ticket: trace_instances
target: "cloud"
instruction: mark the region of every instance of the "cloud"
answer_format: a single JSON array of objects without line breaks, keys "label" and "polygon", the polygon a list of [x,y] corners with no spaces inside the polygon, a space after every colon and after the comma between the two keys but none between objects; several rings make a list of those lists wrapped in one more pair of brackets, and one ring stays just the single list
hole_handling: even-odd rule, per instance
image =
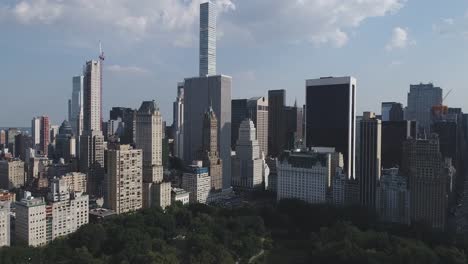
[{"label": "cloud", "polygon": [[397,27],[393,29],[391,38],[389,42],[386,46],[386,49],[389,51],[396,49],[402,49],[414,44],[414,43],[415,42],[410,40],[408,34],[408,30],[400,27]]},{"label": "cloud", "polygon": [[436,34],[443,35],[448,35],[453,33],[456,31],[455,20],[452,18],[445,18],[440,21],[432,25],[432,29]]},{"label": "cloud", "polygon": [[[173,45],[182,46],[196,45],[198,20],[199,4],[207,0],[68,0],[22,0],[12,5],[0,4],[0,8],[12,20],[26,25],[37,26],[45,25],[61,27],[65,31],[70,31],[82,34],[96,34],[107,35],[115,41],[139,41],[150,39],[162,42],[169,42]],[[316,46],[331,45],[337,47],[344,46],[350,39],[349,32],[358,27],[366,19],[384,16],[397,12],[407,0],[253,0],[216,0],[220,15],[219,30],[224,33],[223,39],[255,42],[284,41],[288,43],[310,43]]]},{"label": "cloud", "polygon": [[123,66],[115,64],[113,65],[107,66],[106,69],[107,70],[110,72],[116,73],[133,74],[145,74],[149,73],[149,70],[140,67],[134,66]]}]

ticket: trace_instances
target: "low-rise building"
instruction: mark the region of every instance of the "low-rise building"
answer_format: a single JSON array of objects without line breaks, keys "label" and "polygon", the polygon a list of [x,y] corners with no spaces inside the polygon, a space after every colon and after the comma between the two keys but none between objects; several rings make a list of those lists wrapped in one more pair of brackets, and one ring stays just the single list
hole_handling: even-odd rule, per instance
[{"label": "low-rise building", "polygon": [[47,229],[46,220],[46,204],[43,198],[35,198],[31,196],[31,193],[25,191],[25,197],[19,201],[15,203],[16,210],[15,229],[15,236],[17,243],[24,243],[29,246],[40,246],[45,245],[47,241],[46,236]]},{"label": "low-rise building", "polygon": [[180,202],[184,205],[188,204],[190,201],[190,193],[183,189],[177,188],[172,188],[172,202]]},{"label": "low-rise building", "polygon": [[325,203],[328,184],[328,179],[330,178],[331,168],[331,157],[330,153],[320,153],[312,151],[285,151],[280,157],[277,162],[277,172],[278,178],[277,182],[278,186],[277,198],[278,200],[291,198],[298,199],[311,203]]},{"label": "low-rise building", "polygon": [[210,193],[211,187],[211,178],[209,175],[208,168],[196,166],[195,164],[190,167],[191,172],[185,173],[183,174],[182,183],[182,188],[189,192],[190,192],[190,203],[207,203],[207,200]]}]

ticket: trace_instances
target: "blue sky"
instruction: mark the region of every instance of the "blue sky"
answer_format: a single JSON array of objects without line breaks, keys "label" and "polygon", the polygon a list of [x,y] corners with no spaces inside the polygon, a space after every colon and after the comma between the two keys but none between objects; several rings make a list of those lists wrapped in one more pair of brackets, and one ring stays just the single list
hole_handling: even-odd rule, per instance
[{"label": "blue sky", "polygon": [[[468,82],[468,53],[466,49],[468,41],[468,0],[287,0],[218,0],[220,13],[218,27],[218,73],[233,76],[233,99],[265,95],[269,89],[286,89],[288,103],[292,104],[296,98],[300,104],[304,102],[304,79],[326,76],[354,75],[358,80],[358,112],[369,110],[380,112],[381,101],[398,101],[405,104],[410,83],[431,82],[447,90],[455,89],[446,101],[449,106],[468,108],[468,91],[465,86]],[[1,0],[0,5],[0,48],[1,52],[0,75],[0,126],[29,126],[32,116],[48,114],[56,125],[67,117],[67,101],[71,94],[71,77],[80,73],[85,61],[97,57],[99,40],[102,41],[106,56],[104,75],[104,110],[106,119],[111,106],[139,107],[142,100],[157,99],[167,123],[172,123],[172,103],[176,95],[176,83],[186,77],[196,76],[198,72],[198,4],[204,1],[188,0],[26,0],[21,1]]]}]

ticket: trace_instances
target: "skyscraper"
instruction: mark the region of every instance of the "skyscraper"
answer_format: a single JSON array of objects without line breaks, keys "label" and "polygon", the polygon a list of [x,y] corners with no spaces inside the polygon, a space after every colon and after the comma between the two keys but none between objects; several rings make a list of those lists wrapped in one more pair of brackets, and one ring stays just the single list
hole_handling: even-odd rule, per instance
[{"label": "skyscraper", "polygon": [[450,180],[451,176],[450,171],[446,169],[446,165],[441,154],[439,144],[439,140],[436,134],[432,134],[428,139],[409,139],[404,144],[403,175],[408,176],[408,186],[410,190],[410,215],[412,221],[422,221],[434,228],[444,229],[446,224]]},{"label": "skyscraper", "polygon": [[284,141],[286,132],[285,129],[285,117],[284,110],[285,106],[286,94],[285,90],[269,90],[268,93],[268,152],[270,156],[274,157],[278,157],[282,153],[284,146]]},{"label": "skyscraper", "polygon": [[406,120],[413,120],[417,121],[419,132],[428,134],[430,133],[431,119],[431,110],[433,106],[438,106],[442,104],[442,89],[439,87],[435,87],[432,83],[426,84],[410,85],[410,92],[408,93],[408,97],[407,108],[405,114]]},{"label": "skyscraper", "polygon": [[356,79],[353,77],[323,77],[325,78],[307,80],[306,83],[306,146],[311,147],[316,146],[333,147],[344,156],[345,172],[349,178],[355,178],[355,160],[356,106]]},{"label": "skyscraper", "polygon": [[92,60],[87,62],[84,68],[83,89],[83,133],[80,139],[80,171],[86,173],[88,177],[88,185],[87,189],[90,195],[102,196],[102,185],[104,177],[104,138],[102,132],[102,76],[101,61]]},{"label": "skyscraper", "polygon": [[33,145],[36,151],[38,151],[43,155],[47,157],[48,155],[48,150],[50,139],[50,122],[48,117],[46,116],[42,116],[40,117],[36,117],[32,119],[32,124],[31,129],[33,141]]},{"label": "skyscraper", "polygon": [[256,130],[253,122],[249,119],[245,119],[241,124],[239,128],[239,138],[237,142],[236,154],[233,158],[232,167],[233,171],[232,176],[232,186],[236,188],[250,190],[261,187],[264,179],[263,170],[265,161],[261,152],[259,143],[256,138]]},{"label": "skyscraper", "polygon": [[377,119],[374,113],[369,112],[365,112],[363,118],[360,123],[360,145],[360,175],[358,175],[360,186],[360,204],[369,208],[376,209],[377,195],[377,189],[381,174],[381,120]]},{"label": "skyscraper", "polygon": [[102,98],[101,61],[92,60],[87,62],[84,69],[84,75],[83,82],[84,80],[83,93],[83,130],[88,131],[102,131]]},{"label": "skyscraper", "polygon": [[232,100],[232,122],[231,143],[232,149],[236,149],[237,141],[239,137],[239,128],[241,123],[247,118],[252,120],[256,128],[256,136],[258,141],[260,145],[261,152],[266,156],[268,156],[268,99],[264,97],[255,97],[248,99],[236,99]]},{"label": "skyscraper", "polygon": [[41,118],[39,117],[34,117],[31,122],[31,130],[33,147],[35,150],[37,145],[38,146],[40,143],[40,136],[41,122]]},{"label": "skyscraper", "polygon": [[203,160],[203,167],[207,167],[209,170],[209,174],[211,178],[211,188],[215,190],[220,190],[223,188],[222,169],[222,162],[219,157],[218,142],[218,122],[215,114],[212,108],[209,108],[204,117],[203,122],[202,145],[199,154],[199,160]]},{"label": "skyscraper", "polygon": [[170,194],[170,184],[163,183],[162,144],[162,119],[160,111],[155,101],[144,101],[136,114],[136,147],[143,150],[143,208],[148,208],[157,205],[164,207],[169,204],[170,206],[170,195],[169,196],[169,201],[161,201],[161,194],[166,194],[168,189]]},{"label": "skyscraper", "polygon": [[76,76],[72,78],[72,97],[70,101],[69,114],[68,120],[72,128],[73,134],[75,137],[79,137],[81,135],[81,131],[79,131],[79,128],[83,128],[83,86],[84,76]]},{"label": "skyscraper", "polygon": [[216,75],[216,42],[217,38],[216,33],[217,13],[216,8],[216,3],[213,3],[209,0],[209,1],[200,5],[200,26],[199,61],[199,66],[200,76]]},{"label": "skyscraper", "polygon": [[403,144],[407,139],[411,138],[415,139],[417,135],[416,132],[416,121],[387,121],[382,123],[382,168],[388,169],[402,166],[403,148]]},{"label": "skyscraper", "polygon": [[173,104],[173,121],[174,155],[179,158],[183,158],[183,140],[184,134],[183,130],[184,124],[184,84],[185,83],[181,82],[177,84],[177,95],[176,100]]},{"label": "skyscraper", "polygon": [[391,121],[400,121],[404,120],[404,112],[403,107],[401,103],[393,102],[383,102],[382,105],[382,122]]},{"label": "skyscraper", "polygon": [[203,118],[207,108],[211,106],[216,116],[218,123],[218,147],[221,160],[223,160],[223,188],[230,188],[231,178],[231,117],[231,88],[232,78],[228,76],[220,75],[215,76],[199,77],[185,79],[184,93],[184,161],[188,164],[197,159],[198,153],[201,147],[203,127]]}]

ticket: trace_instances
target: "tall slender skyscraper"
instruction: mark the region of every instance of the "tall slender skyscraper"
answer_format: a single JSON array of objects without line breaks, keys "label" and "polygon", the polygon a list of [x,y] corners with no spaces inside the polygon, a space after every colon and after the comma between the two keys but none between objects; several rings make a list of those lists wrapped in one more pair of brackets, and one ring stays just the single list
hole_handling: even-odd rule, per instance
[{"label": "tall slender skyscraper", "polygon": [[102,60],[92,60],[87,62],[84,68],[83,87],[83,133],[80,139],[80,172],[87,173],[88,185],[87,190],[91,195],[102,196],[102,185],[104,178],[104,138],[102,132],[102,71],[101,67]]},{"label": "tall slender skyscraper", "polygon": [[102,131],[102,104],[101,69],[101,61],[92,60],[87,62],[85,66],[84,72],[84,76],[83,109],[84,116],[83,123],[83,130],[88,131]]},{"label": "tall slender skyscraper", "polygon": [[381,120],[377,119],[374,113],[369,112],[365,112],[362,120],[360,123],[360,165],[360,175],[358,175],[360,186],[360,199],[361,205],[374,209],[376,208],[377,194],[377,189],[381,174]]},{"label": "tall slender skyscraper", "polygon": [[72,87],[72,97],[70,102],[69,111],[69,116],[68,118],[74,134],[77,138],[81,135],[81,131],[78,130],[78,128],[83,128],[83,118],[82,114],[83,110],[83,86],[84,76],[76,76],[72,78],[73,89]]},{"label": "tall slender skyscraper", "polygon": [[355,178],[355,160],[356,106],[356,79],[353,77],[323,77],[325,78],[306,80],[306,145],[308,147],[318,146],[325,147],[333,147],[344,156],[345,168],[345,172],[349,178]]},{"label": "tall slender skyscraper", "polygon": [[268,105],[269,109],[268,116],[268,148],[269,154],[273,157],[278,157],[283,150],[285,144],[284,140],[286,136],[285,117],[285,108],[286,94],[285,90],[269,90],[268,93]]},{"label": "tall slender skyscraper", "polygon": [[200,5],[200,29],[199,66],[200,76],[216,75],[216,39],[217,41],[216,30],[217,17],[216,4],[209,1]]},{"label": "tall slender skyscraper", "polygon": [[182,82],[177,84],[177,95],[176,100],[173,105],[173,130],[174,136],[173,134],[174,142],[174,156],[181,158],[183,158],[183,136],[184,114],[184,83]]}]

